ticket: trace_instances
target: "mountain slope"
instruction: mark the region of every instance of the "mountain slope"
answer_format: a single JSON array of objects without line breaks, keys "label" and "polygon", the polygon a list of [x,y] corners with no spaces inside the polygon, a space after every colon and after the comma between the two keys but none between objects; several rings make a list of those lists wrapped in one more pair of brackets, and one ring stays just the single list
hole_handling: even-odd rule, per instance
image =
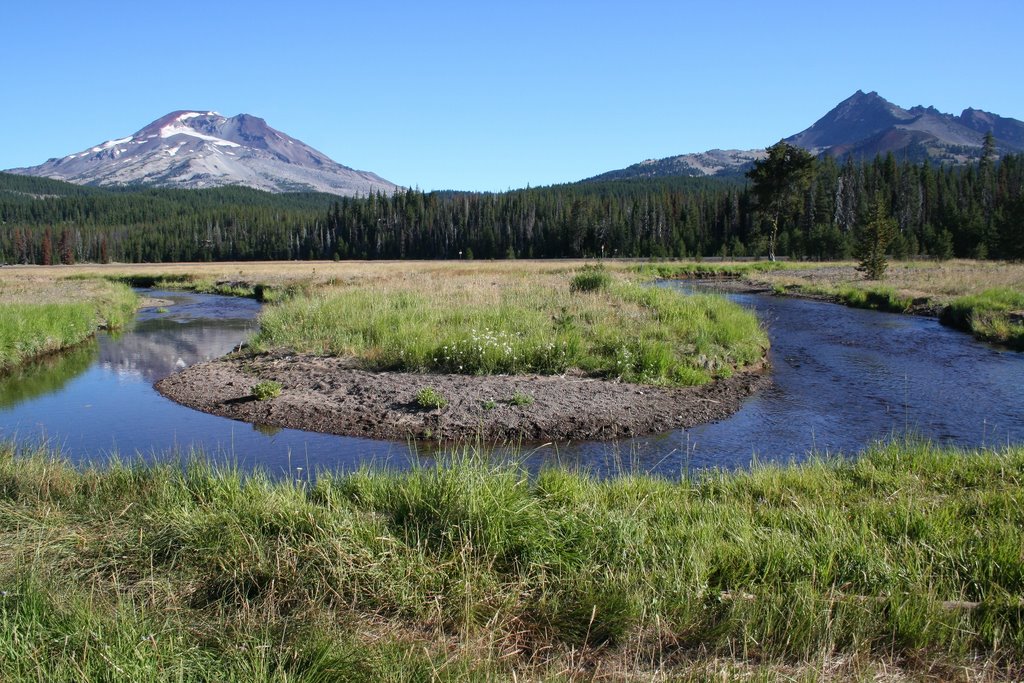
[{"label": "mountain slope", "polygon": [[789,143],[812,151],[825,150],[837,146],[848,145],[852,142],[870,138],[887,129],[914,120],[915,115],[883,99],[873,92],[866,94],[858,90],[855,94],[838,105],[807,129],[787,139]]},{"label": "mountain slope", "polygon": [[379,191],[391,194],[398,186],[372,173],[355,170],[340,164],[304,143],[270,127],[263,119],[246,114],[227,118],[215,112],[176,111],[158,119],[130,136],[105,142],[83,151],[33,167],[10,169],[11,173],[46,177],[82,184],[105,186],[132,185],[179,188],[203,188],[238,185],[274,192],[315,191],[348,196]]},{"label": "mountain slope", "polygon": [[620,170],[607,172],[586,180],[598,181],[677,176],[708,176],[729,175],[751,166],[754,160],[764,158],[767,154],[762,150],[723,150],[715,149],[703,153],[682,155],[660,159],[649,159]]},{"label": "mountain slope", "polygon": [[[1024,122],[971,108],[965,109],[960,116],[942,113],[932,107],[902,108],[884,99],[875,92],[865,93],[858,90],[805,130],[787,138],[787,142],[821,155],[827,154],[839,158],[869,158],[891,152],[902,158],[918,162],[926,158],[947,163],[964,163],[980,156],[984,135],[990,131],[995,139],[997,153],[1024,152]],[[648,160],[589,178],[587,181],[672,176],[722,176],[737,175],[749,169],[755,159],[764,158],[764,149],[752,150],[719,150]]]}]

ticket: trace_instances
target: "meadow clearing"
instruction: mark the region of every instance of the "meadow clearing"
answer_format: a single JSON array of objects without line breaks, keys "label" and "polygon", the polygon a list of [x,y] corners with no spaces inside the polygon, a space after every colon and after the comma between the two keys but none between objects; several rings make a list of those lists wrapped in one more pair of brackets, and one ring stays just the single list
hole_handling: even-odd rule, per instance
[{"label": "meadow clearing", "polygon": [[[495,464],[487,446],[451,446],[439,463],[401,472],[368,469],[282,479],[194,460],[74,467],[49,450],[0,446],[0,668],[6,680],[566,680],[911,680],[1012,681],[1024,676],[1024,557],[1021,550],[1024,454],[1019,446],[967,451],[906,439],[873,446],[855,460],[835,457],[674,479],[630,473],[608,478],[553,467],[534,474],[513,463]],[[417,349],[453,347],[452,330],[508,329],[508,334],[577,335],[578,359],[595,358],[583,380],[633,386],[602,354],[602,340],[653,339],[687,355],[667,358],[669,373],[628,369],[651,390],[691,391],[679,381],[704,372],[708,389],[731,381],[763,354],[760,326],[744,327],[716,303],[680,311],[675,293],[639,294],[650,273],[637,274],[637,263],[607,264],[599,285],[575,283],[583,262],[463,262],[455,264],[196,264],[0,270],[0,304],[42,306],[86,301],[97,322],[95,302],[126,289],[95,274],[271,299],[267,324],[237,363],[345,357],[368,373],[407,374],[417,412],[441,417],[454,397],[421,391],[452,367]],[[996,288],[1019,288],[1016,265],[971,280],[969,263],[907,274],[906,287],[946,304]],[[504,353],[461,356],[468,382],[517,370],[567,372],[570,365],[541,368],[525,340],[511,368]],[[494,397],[474,399],[481,413],[544,409],[526,387],[508,387]],[[786,278],[825,279],[815,268],[764,273],[743,264],[747,286],[798,292]],[[256,406],[288,398],[287,381],[281,389],[247,399]],[[241,387],[248,397],[262,378],[256,372]],[[841,265],[830,286],[853,274]],[[717,329],[750,331],[734,337]]]}]

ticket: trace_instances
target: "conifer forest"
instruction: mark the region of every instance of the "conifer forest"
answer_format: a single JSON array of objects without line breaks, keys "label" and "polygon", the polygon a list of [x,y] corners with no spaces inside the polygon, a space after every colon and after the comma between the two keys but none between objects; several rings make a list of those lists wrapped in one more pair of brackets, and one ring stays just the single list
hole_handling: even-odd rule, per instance
[{"label": "conifer forest", "polygon": [[[404,189],[390,196],[379,194],[350,198],[314,193],[271,194],[240,187],[200,190],[89,187],[24,176],[0,174],[0,260],[6,263],[147,262],[308,259],[408,259],[768,256],[769,225],[747,177],[709,178],[681,177],[586,182],[490,193]],[[857,232],[871,220],[872,202],[880,195],[898,229],[888,248],[893,257],[1024,259],[1024,155],[986,156],[967,166],[901,163],[892,154],[863,162],[818,158],[797,197],[778,220],[775,253],[795,259],[847,259],[855,252]]]}]

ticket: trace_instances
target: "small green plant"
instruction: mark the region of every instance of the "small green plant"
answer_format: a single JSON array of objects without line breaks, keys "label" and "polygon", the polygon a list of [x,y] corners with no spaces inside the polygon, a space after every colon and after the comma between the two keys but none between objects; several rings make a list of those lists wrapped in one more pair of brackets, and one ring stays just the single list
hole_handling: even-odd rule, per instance
[{"label": "small green plant", "polygon": [[589,292],[602,290],[608,288],[612,281],[611,276],[602,264],[597,265],[592,265],[584,266],[578,274],[573,277],[570,286],[570,291],[575,292]]},{"label": "small green plant", "polygon": [[484,410],[488,411],[493,410],[497,407],[497,403],[493,400],[488,400],[483,402],[482,406]]},{"label": "small green plant", "polygon": [[517,406],[524,406],[534,404],[534,398],[527,394],[517,391],[512,394],[508,402],[510,405]]},{"label": "small green plant", "polygon": [[258,383],[252,387],[252,396],[258,400],[263,401],[278,397],[282,391],[282,387],[280,383],[272,380],[265,380]]},{"label": "small green plant", "polygon": [[427,387],[420,390],[416,396],[416,402],[420,407],[428,409],[441,409],[447,406],[448,402],[442,394],[432,387]]}]

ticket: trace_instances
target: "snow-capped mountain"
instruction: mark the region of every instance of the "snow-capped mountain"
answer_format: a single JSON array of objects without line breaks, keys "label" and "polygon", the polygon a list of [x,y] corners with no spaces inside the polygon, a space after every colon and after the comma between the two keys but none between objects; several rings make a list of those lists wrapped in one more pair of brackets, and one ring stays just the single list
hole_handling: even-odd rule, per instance
[{"label": "snow-capped mountain", "polygon": [[9,169],[11,173],[46,177],[88,185],[143,185],[178,188],[201,188],[240,185],[273,192],[316,191],[349,196],[381,191],[391,194],[398,186],[370,172],[355,170],[340,164],[304,143],[268,126],[264,120],[245,113],[228,118],[212,111],[175,111],[155,121],[130,136],[107,141],[83,151],[32,167]]}]

